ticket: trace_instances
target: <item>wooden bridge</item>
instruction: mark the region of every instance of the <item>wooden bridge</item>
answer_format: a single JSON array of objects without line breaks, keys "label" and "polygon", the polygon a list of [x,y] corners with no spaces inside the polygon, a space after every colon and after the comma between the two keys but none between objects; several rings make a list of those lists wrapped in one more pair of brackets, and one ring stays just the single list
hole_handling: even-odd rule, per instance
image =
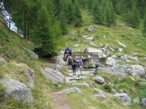
[{"label": "wooden bridge", "polygon": [[81,52],[73,52],[72,55],[73,59],[80,59],[78,58],[82,59],[83,63],[83,67],[85,68],[89,68],[89,64],[92,59],[98,59],[98,52],[87,52],[89,53]]},{"label": "wooden bridge", "polygon": [[75,59],[79,58],[84,59],[97,59],[98,57],[98,52],[87,52],[89,53],[81,52],[73,52],[72,55],[73,58]]}]

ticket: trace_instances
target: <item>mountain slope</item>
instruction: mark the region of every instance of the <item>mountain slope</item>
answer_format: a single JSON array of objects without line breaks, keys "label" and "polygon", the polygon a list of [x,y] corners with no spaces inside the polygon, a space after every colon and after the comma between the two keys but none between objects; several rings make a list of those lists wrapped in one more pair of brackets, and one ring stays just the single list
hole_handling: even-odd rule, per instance
[{"label": "mountain slope", "polygon": [[[61,102],[67,102],[67,106],[73,109],[98,109],[96,108],[103,109],[143,109],[138,102],[130,106],[126,106],[121,103],[120,100],[113,98],[113,95],[111,94],[109,86],[104,86],[97,84],[93,81],[93,77],[88,76],[85,80],[78,80],[78,83],[83,82],[87,83],[92,87],[88,88],[83,86],[63,84],[54,83],[44,77],[41,72],[41,69],[49,67],[48,60],[38,59],[34,59],[30,57],[24,49],[24,47],[33,50],[34,46],[28,43],[26,40],[22,39],[14,33],[8,30],[1,20],[0,25],[0,56],[8,62],[5,64],[0,62],[0,82],[5,78],[11,78],[19,81],[29,87],[29,80],[25,72],[29,68],[34,70],[34,74],[33,78],[35,87],[31,89],[32,94],[34,101],[32,107],[26,104],[16,100],[10,98],[5,100],[2,96],[4,91],[2,88],[0,91],[0,107],[3,109],[10,109],[14,108],[21,109],[56,109],[55,103],[50,95],[54,93],[74,86],[79,88],[84,94],[80,94],[76,93],[65,95],[59,95],[59,100],[66,99]],[[87,47],[93,47],[81,36],[85,36],[89,37],[94,36],[93,42],[101,48],[107,44],[116,50],[120,47],[118,44],[119,41],[123,43],[127,46],[124,50],[124,52],[118,54],[125,54],[141,57],[146,57],[146,40],[142,36],[139,29],[130,28],[126,26],[120,28],[120,23],[115,27],[111,28],[103,26],[97,25],[93,25],[97,27],[94,32],[87,32],[87,28],[93,23],[84,21],[86,25],[79,28],[70,27],[70,33],[74,32],[73,36],[77,39],[72,39],[69,37],[73,35],[68,34],[62,37],[62,40],[57,41],[60,43],[60,49],[64,49],[68,45],[72,47],[73,51],[82,50]],[[112,83],[116,84],[116,90],[121,88],[129,94],[131,93],[130,97],[134,98],[139,95],[139,99],[146,96],[142,95],[144,88],[136,82],[146,82],[144,79],[129,76],[121,81],[117,81],[119,76],[115,76],[104,73],[98,74],[104,77],[107,83]],[[105,100],[96,98],[97,92],[94,88],[101,89],[107,93],[104,94],[108,97]],[[72,72],[66,68],[66,65],[61,71],[63,75],[67,77]],[[146,64],[145,61],[139,63],[134,61],[130,61],[130,64]],[[80,45],[77,47],[73,47],[75,43]],[[85,15],[85,19],[89,19],[91,18]],[[117,54],[117,51],[110,53],[113,54]],[[105,38],[103,37],[105,34]]]}]

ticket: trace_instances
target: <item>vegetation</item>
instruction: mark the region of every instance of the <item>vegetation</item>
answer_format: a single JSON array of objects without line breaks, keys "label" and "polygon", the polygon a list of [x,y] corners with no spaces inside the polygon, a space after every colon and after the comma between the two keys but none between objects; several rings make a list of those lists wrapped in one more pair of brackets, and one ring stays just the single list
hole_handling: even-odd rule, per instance
[{"label": "vegetation", "polygon": [[[89,14],[93,16],[92,18],[91,18],[94,23],[109,26],[113,26],[119,22],[116,22],[119,17],[116,18],[116,15],[120,16],[125,23],[130,26],[135,28],[139,28],[140,24],[140,20],[144,20],[145,6],[145,1],[143,0],[137,1],[139,0],[129,0],[128,2],[125,0],[88,0],[56,0],[17,0],[19,1],[11,0],[5,0],[4,2],[6,9],[10,11],[14,20],[21,31],[23,31],[24,35],[27,40],[30,40],[36,44],[36,46],[37,52],[41,52],[39,57],[52,56],[56,55],[57,54],[53,52],[57,47],[54,40],[55,40],[59,39],[61,35],[67,34],[68,30],[68,28],[67,30],[68,24],[76,27],[84,25],[83,24],[83,22],[81,10],[88,10]],[[46,14],[42,14],[43,11]],[[18,5],[16,7],[16,4],[20,4]],[[44,33],[45,31],[46,35]],[[143,32],[144,34],[144,29]]]},{"label": "vegetation", "polygon": [[[6,64],[0,63],[0,80],[5,77],[10,77],[18,80],[28,86],[28,79],[24,73],[25,67],[23,66],[19,66],[19,64],[24,63],[35,71],[35,75],[33,78],[35,82],[35,88],[31,89],[34,100],[33,107],[18,101],[11,98],[7,99],[3,99],[4,90],[0,87],[0,108],[5,109],[47,109],[54,109],[56,108],[51,99],[50,96],[54,91],[59,91],[70,86],[63,84],[55,84],[48,80],[41,74],[40,69],[48,66],[48,61],[41,59],[35,60],[29,57],[23,49],[25,47],[35,51],[42,57],[52,57],[56,55],[60,50],[64,49],[67,45],[72,46],[78,42],[79,44],[79,48],[73,48],[73,51],[82,50],[87,47],[92,47],[85,42],[82,36],[95,36],[93,42],[98,45],[108,43],[110,47],[114,48],[118,48],[117,42],[119,41],[123,42],[127,46],[124,50],[124,54],[133,55],[133,51],[135,53],[140,57],[145,57],[146,51],[146,41],[145,37],[146,29],[146,17],[144,17],[145,9],[145,0],[77,0],[4,0],[6,8],[11,12],[13,18],[19,28],[25,34],[25,39],[21,39],[18,35],[8,30],[0,18],[0,57],[3,57],[8,63]],[[100,89],[108,93],[107,95],[106,95],[108,99],[104,100],[100,100],[95,97],[96,91],[92,88],[88,88],[77,86],[82,90],[84,94],[71,94],[62,96],[62,98],[66,98],[69,100],[68,103],[72,109],[97,109],[95,108],[103,109],[142,109],[139,104],[128,106],[123,106],[119,100],[115,99],[111,96],[111,88],[110,84],[107,84],[103,87],[93,82],[93,78],[88,77],[85,81],[93,87]],[[140,99],[146,96],[146,88],[141,86],[138,82],[145,82],[145,80],[134,77],[129,76],[121,81],[118,81],[119,76],[112,76],[105,73],[99,74],[104,77],[107,83],[115,83],[115,89],[119,92],[121,88],[129,95],[133,98],[140,96]],[[91,24],[98,28],[93,32],[87,32],[86,30]],[[33,42],[34,46],[28,43],[28,40]],[[62,74],[66,74],[67,70],[62,70]],[[74,33],[73,35],[76,39],[71,39],[72,34],[70,33]],[[145,64],[146,64],[144,60],[143,62],[137,64]],[[106,38],[103,38],[104,34]]]}]

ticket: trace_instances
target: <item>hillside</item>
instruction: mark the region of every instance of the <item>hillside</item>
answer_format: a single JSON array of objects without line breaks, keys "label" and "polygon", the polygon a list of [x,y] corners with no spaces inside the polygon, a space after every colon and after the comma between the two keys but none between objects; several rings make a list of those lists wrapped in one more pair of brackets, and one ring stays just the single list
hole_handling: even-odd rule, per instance
[{"label": "hillside", "polygon": [[[112,71],[107,68],[115,68],[112,66],[108,66],[99,67],[101,70],[96,72],[95,69],[86,70],[85,68],[83,71],[83,76],[80,77],[72,76],[72,70],[68,69],[68,65],[67,67],[62,60],[62,51],[57,58],[59,61],[58,66],[56,66],[56,57],[49,59],[34,58],[29,52],[28,54],[28,49],[33,51],[34,47],[33,43],[27,41],[21,38],[16,34],[7,29],[7,28],[3,22],[2,18],[0,18],[0,82],[2,87],[0,89],[0,108],[3,109],[143,109],[141,102],[143,98],[146,98],[146,90],[145,86],[146,82],[146,76],[143,74],[141,79],[139,76],[134,76],[131,74],[124,75],[120,74],[123,73],[121,69],[116,68]],[[107,57],[116,57],[117,62],[115,65],[127,70],[130,66],[135,65],[139,65],[145,69],[139,71],[139,67],[134,70],[136,74],[140,72],[138,71],[145,73],[146,69],[146,38],[142,36],[141,29],[139,28],[137,29],[126,26],[123,22],[119,20],[115,27],[109,27],[101,25],[97,25],[92,23],[91,18],[86,11],[83,11],[83,26],[75,28],[72,25],[68,27],[70,32],[60,38],[62,40],[57,40],[59,50],[57,51],[59,52],[63,50],[69,45],[73,51],[83,51],[86,47],[90,48],[94,48],[98,49],[103,50],[103,48],[110,51]],[[20,82],[16,84],[22,83],[31,96],[27,96],[29,100],[28,100],[20,96],[25,94],[21,89],[13,84],[11,84],[12,80],[16,80]],[[127,93],[126,98],[122,101],[113,96],[116,93]],[[54,82],[48,77],[47,73],[51,73],[52,75],[59,74],[59,78]],[[97,76],[103,77],[106,82],[103,84],[94,81]],[[16,87],[10,86],[8,89],[11,91],[7,91],[3,81],[6,80],[6,85],[9,78],[10,84]],[[89,27],[94,28],[91,32]],[[71,78],[71,81],[67,81],[68,78]],[[60,93],[70,93],[68,94],[58,94]],[[111,90],[115,88],[115,92]],[[7,92],[8,94],[9,95],[4,96]],[[127,55],[122,59],[121,57]],[[102,70],[106,68],[109,70]],[[118,73],[115,75],[111,73]],[[120,41],[123,45],[119,44]],[[131,100],[128,100],[130,96]],[[122,46],[125,45],[126,47]]]}]

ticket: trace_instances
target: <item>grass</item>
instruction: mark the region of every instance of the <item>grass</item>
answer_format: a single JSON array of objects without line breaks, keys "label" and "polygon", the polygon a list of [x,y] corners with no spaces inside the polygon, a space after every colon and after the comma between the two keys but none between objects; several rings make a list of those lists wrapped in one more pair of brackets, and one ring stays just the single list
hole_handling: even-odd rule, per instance
[{"label": "grass", "polygon": [[[7,109],[55,109],[55,107],[52,100],[50,99],[49,94],[59,91],[70,86],[65,84],[61,84],[53,83],[45,78],[41,73],[40,69],[45,67],[49,67],[48,61],[39,59],[35,60],[29,57],[22,47],[30,48],[28,49],[33,49],[33,46],[29,44],[26,40],[19,38],[15,33],[11,32],[0,22],[0,57],[2,57],[9,62],[5,64],[0,63],[0,79],[7,77],[18,80],[23,83],[29,86],[28,79],[24,71],[31,67],[35,72],[35,74],[33,78],[35,82],[35,88],[31,89],[34,100],[33,107],[28,106],[28,105],[18,101],[12,99],[8,99],[4,100],[1,96],[4,92],[3,89],[0,89],[0,108]],[[115,49],[121,48],[118,44],[119,41],[123,43],[127,46],[124,50],[123,54],[133,55],[134,53],[138,53],[134,56],[142,57],[146,57],[146,38],[142,37],[141,30],[132,28],[126,26],[122,27],[121,24],[121,20],[117,20],[117,25],[114,27],[108,27],[101,25],[93,24],[98,28],[93,32],[88,32],[87,29],[90,25],[93,25],[92,18],[86,10],[82,10],[83,20],[83,26],[75,28],[76,27],[68,26],[69,32],[67,35],[61,36],[61,40],[58,40],[58,46],[59,50],[64,50],[68,45],[75,51],[79,50],[82,51],[87,47],[92,47],[81,37],[85,35],[89,37],[95,36],[94,43],[98,45],[108,43],[110,48],[111,47]],[[83,91],[83,94],[74,94],[64,95],[69,99],[69,104],[72,109],[140,109],[139,104],[135,104],[131,106],[125,106],[117,99],[112,96],[110,91],[112,91],[108,85],[104,87],[94,82],[92,77],[88,77],[85,81],[78,81],[81,82],[87,82],[92,88],[87,88],[81,86],[77,86]],[[101,75],[105,79],[107,83],[115,83],[115,88],[118,92],[121,89],[125,91],[130,97],[134,98],[138,96],[142,98],[146,96],[146,89],[138,84],[138,82],[145,82],[145,80],[134,77],[135,81],[129,76],[121,81],[118,80],[119,75],[115,76],[112,76],[106,73],[102,73],[98,75]],[[102,90],[106,92],[107,100],[100,100],[95,97],[97,93],[93,88],[97,88]],[[73,48],[73,44],[79,44],[79,47]],[[62,69],[61,73],[66,74],[66,69]],[[77,38],[74,40],[69,37],[74,36]],[[105,34],[106,38],[102,38]],[[142,64],[146,64],[145,60]],[[111,53],[116,55],[116,52]],[[74,32],[74,35],[70,34]],[[130,62],[133,63],[135,62]]]}]

